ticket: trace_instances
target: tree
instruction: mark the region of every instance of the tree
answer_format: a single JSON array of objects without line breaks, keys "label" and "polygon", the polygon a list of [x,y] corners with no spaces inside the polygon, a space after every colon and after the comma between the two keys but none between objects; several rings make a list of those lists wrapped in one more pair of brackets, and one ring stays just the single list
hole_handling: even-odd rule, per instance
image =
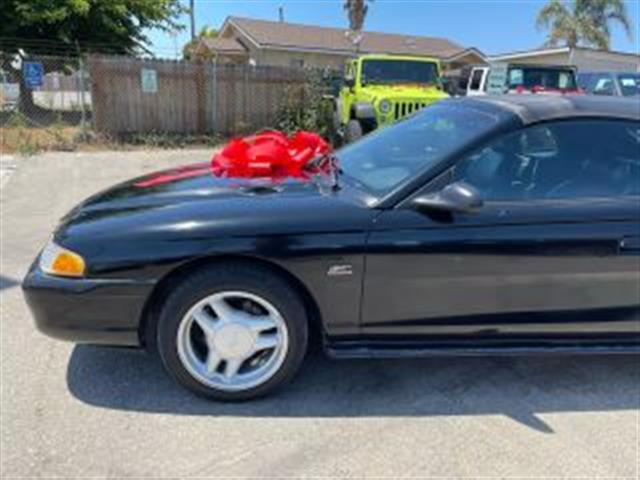
[{"label": "tree", "polygon": [[[9,64],[14,54],[20,49],[29,56],[37,53],[69,56],[76,55],[79,49],[105,53],[122,54],[133,54],[148,51],[148,40],[147,32],[151,29],[158,29],[166,31],[179,30],[183,27],[177,23],[179,17],[185,10],[177,0],[3,0],[0,3],[0,37],[4,54],[2,64],[4,70],[10,69]],[[30,90],[25,86],[21,75],[19,75],[21,86],[21,106],[34,107]]]},{"label": "tree", "polygon": [[45,40],[75,49],[75,44],[85,45],[96,51],[105,51],[111,53],[130,54],[145,50],[149,40],[146,33],[150,29],[160,29],[165,31],[178,30],[184,28],[177,23],[177,19],[185,10],[177,0],[14,0],[1,0],[0,5],[0,37],[15,39],[16,49],[23,40],[22,48],[28,52],[33,40]]},{"label": "tree", "polygon": [[360,44],[362,40],[362,33],[361,33],[368,10],[367,2],[371,2],[374,0],[345,0],[343,7],[347,12],[349,21],[349,32],[347,32],[348,37],[353,44],[357,53],[360,49]]},{"label": "tree", "polygon": [[368,7],[367,3],[373,0],[345,0],[343,9],[347,11],[349,22],[349,29],[355,32],[360,32],[363,27],[365,18],[368,11]]},{"label": "tree", "polygon": [[606,50],[610,50],[611,24],[616,23],[620,24],[630,39],[632,35],[632,27],[624,0],[574,0],[570,3],[559,0],[550,0],[538,14],[537,23],[538,29],[549,29],[547,45],[554,46],[561,44],[574,48],[581,45]]},{"label": "tree", "polygon": [[183,47],[183,57],[187,60],[209,61],[212,59],[213,53],[206,49],[202,49],[198,50],[198,47],[201,40],[207,38],[217,38],[219,33],[218,30],[212,27],[205,26],[200,31],[197,36]]}]

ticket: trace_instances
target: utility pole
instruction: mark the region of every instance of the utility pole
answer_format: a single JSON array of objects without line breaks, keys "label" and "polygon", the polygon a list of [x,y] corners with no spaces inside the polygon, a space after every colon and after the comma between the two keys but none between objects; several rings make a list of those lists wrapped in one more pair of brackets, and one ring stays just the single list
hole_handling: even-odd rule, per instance
[{"label": "utility pole", "polygon": [[190,0],[190,9],[189,7],[190,13],[190,19],[191,37],[191,41],[195,40],[196,36],[195,17],[195,0]]}]

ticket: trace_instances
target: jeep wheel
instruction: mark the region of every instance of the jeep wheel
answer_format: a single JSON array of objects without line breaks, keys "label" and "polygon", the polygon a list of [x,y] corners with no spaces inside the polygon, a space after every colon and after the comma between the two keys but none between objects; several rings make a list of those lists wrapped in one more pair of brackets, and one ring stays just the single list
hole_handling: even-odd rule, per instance
[{"label": "jeep wheel", "polygon": [[357,120],[350,120],[346,126],[345,135],[345,139],[346,143],[351,143],[361,138],[364,134],[362,124]]}]

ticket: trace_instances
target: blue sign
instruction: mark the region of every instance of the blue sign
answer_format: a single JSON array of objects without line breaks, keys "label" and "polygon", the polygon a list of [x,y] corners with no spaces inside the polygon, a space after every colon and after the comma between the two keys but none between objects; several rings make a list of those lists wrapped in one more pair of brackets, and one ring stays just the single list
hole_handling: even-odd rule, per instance
[{"label": "blue sign", "polygon": [[44,68],[42,62],[24,61],[23,64],[23,76],[25,83],[28,88],[32,88],[41,87],[43,84]]}]

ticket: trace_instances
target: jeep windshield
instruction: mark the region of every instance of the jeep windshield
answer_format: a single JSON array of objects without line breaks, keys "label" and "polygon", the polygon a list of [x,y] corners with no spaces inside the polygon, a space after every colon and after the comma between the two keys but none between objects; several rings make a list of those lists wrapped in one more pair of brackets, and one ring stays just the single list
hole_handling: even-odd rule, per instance
[{"label": "jeep windshield", "polygon": [[341,172],[345,182],[356,186],[377,197],[382,197],[424,172],[436,166],[442,161],[510,120],[511,116],[497,110],[460,103],[455,100],[445,100],[426,108],[416,115],[389,127],[377,130],[360,140],[337,151],[336,155]]},{"label": "jeep windshield", "polygon": [[385,85],[394,84],[437,84],[439,78],[437,64],[430,62],[403,60],[366,60],[362,62],[361,79],[361,85],[381,84]]},{"label": "jeep windshield", "polygon": [[538,87],[549,89],[573,90],[577,88],[574,70],[570,69],[549,68],[541,67],[524,67],[514,66],[509,69],[509,78],[508,85],[509,89],[516,89],[519,87],[529,90]]}]

